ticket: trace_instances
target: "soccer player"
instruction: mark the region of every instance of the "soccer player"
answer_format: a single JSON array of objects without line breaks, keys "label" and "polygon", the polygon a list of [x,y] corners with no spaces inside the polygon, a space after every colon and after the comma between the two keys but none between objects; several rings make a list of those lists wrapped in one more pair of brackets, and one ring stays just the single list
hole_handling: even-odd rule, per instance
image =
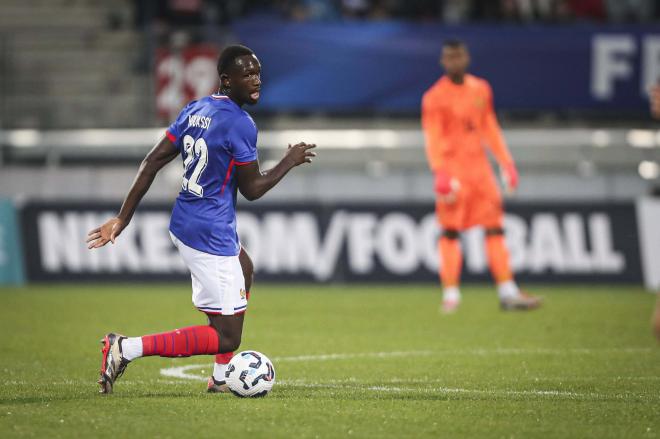
[{"label": "soccer player", "polygon": [[652,87],[650,91],[650,110],[653,117],[660,120],[660,82]]},{"label": "soccer player", "polygon": [[[660,81],[652,87],[650,91],[650,110],[653,117],[660,120]],[[657,339],[660,340],[660,292],[657,293],[658,296],[652,322],[653,326],[653,331]]]},{"label": "soccer player", "polygon": [[521,292],[513,277],[504,237],[502,199],[484,145],[488,146],[503,171],[505,181],[509,190],[515,190],[518,183],[518,172],[502,136],[494,111],[492,91],[487,81],[467,73],[470,57],[466,45],[458,40],[448,40],[442,46],[441,63],[446,73],[422,97],[422,124],[425,136],[427,157],[434,176],[434,188],[437,195],[436,213],[443,232],[438,244],[441,263],[440,277],[443,287],[442,310],[447,313],[456,311],[461,299],[459,284],[462,261],[462,255],[459,238],[462,231],[475,226],[483,226],[485,230],[486,251],[490,270],[497,285],[501,307],[505,310],[520,309],[526,310],[538,307],[541,300]]},{"label": "soccer player", "polygon": [[195,307],[207,315],[208,324],[188,327],[167,332],[139,337],[127,337],[111,332],[102,339],[101,393],[111,393],[115,382],[124,372],[128,364],[138,358],[147,356],[184,357],[195,355],[216,355],[216,364],[208,386],[209,391],[226,391],[224,372],[231,355],[240,345],[244,318],[252,275],[252,263],[240,244],[236,230],[236,215],[237,189],[248,200],[258,199],[279,182],[292,168],[312,161],[314,144],[299,143],[289,147],[281,161],[270,170],[261,171],[258,160],[256,124],[242,106],[256,104],[261,96],[260,63],[252,50],[236,44],[223,49],[217,64],[220,86],[219,92],[188,104],[143,161],[117,216],[90,232],[87,240],[90,249],[101,247],[115,240],[128,225],[140,201],[149,188],[159,170],[177,156],[181,155],[184,170],[181,190],[174,205],[169,229],[171,238],[191,273],[192,283],[192,300]]}]

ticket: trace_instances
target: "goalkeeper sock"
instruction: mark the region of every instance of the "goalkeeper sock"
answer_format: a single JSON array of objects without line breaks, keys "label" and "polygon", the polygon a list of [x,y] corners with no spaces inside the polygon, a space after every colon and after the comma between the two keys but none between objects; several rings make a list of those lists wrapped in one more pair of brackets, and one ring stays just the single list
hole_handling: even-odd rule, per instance
[{"label": "goalkeeper sock", "polygon": [[462,259],[462,255],[460,243],[458,239],[450,238],[444,236],[439,239],[438,248],[441,263],[440,274],[441,280],[444,288],[455,287],[459,284],[461,271]]},{"label": "goalkeeper sock", "polygon": [[486,250],[489,267],[492,275],[496,283],[499,284],[513,280],[513,276],[509,261],[509,254],[507,250],[504,235],[500,234],[486,236]]},{"label": "goalkeeper sock", "polygon": [[447,287],[443,289],[443,302],[460,302],[461,298],[461,294],[459,288],[455,286],[451,287]]},{"label": "goalkeeper sock", "polygon": [[507,299],[515,298],[520,295],[520,291],[518,286],[515,281],[510,280],[510,281],[499,283],[497,285],[498,295],[500,300]]}]

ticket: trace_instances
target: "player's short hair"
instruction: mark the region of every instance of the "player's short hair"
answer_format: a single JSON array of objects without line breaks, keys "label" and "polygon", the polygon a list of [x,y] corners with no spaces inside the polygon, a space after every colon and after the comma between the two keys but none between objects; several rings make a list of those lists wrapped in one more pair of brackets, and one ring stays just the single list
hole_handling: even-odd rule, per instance
[{"label": "player's short hair", "polygon": [[467,48],[467,47],[466,43],[462,40],[457,38],[450,38],[443,41],[442,46],[443,49],[446,48],[456,49],[461,48]]},{"label": "player's short hair", "polygon": [[248,55],[254,55],[254,52],[249,48],[245,46],[241,45],[230,45],[225,48],[221,53],[218,59],[217,66],[217,72],[219,76],[227,71],[233,64],[238,57]]}]

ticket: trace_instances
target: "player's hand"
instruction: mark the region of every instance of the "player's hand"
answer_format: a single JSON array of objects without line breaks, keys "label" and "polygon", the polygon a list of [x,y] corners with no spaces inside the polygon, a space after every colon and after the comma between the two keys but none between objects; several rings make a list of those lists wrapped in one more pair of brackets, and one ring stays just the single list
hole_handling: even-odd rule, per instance
[{"label": "player's hand", "polygon": [[108,220],[105,224],[89,232],[87,236],[88,249],[99,248],[105,245],[109,242],[115,243],[115,240],[127,225],[124,221],[116,217]]},{"label": "player's hand", "polygon": [[505,165],[501,168],[502,173],[502,177],[504,181],[505,189],[508,194],[512,194],[517,189],[519,182],[519,175],[516,167],[513,162]]},{"label": "player's hand", "polygon": [[436,171],[434,177],[434,189],[440,201],[450,204],[456,201],[457,194],[460,188],[460,184],[458,180],[452,177],[446,171]]},{"label": "player's hand", "polygon": [[316,153],[310,150],[317,147],[315,144],[306,144],[305,142],[301,142],[294,145],[289,144],[285,159],[289,159],[293,166],[297,166],[306,163],[312,163],[312,158],[316,156]]}]

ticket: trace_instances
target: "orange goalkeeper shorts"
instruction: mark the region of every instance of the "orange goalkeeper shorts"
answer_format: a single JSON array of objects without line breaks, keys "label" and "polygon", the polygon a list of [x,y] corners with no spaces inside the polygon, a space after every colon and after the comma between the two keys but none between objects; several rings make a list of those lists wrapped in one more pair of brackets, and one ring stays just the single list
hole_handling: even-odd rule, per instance
[{"label": "orange goalkeeper shorts", "polygon": [[461,186],[457,192],[455,200],[451,203],[438,199],[436,203],[436,212],[438,220],[444,231],[450,229],[461,231],[476,226],[482,226],[488,228],[501,228],[503,224],[503,211],[501,194],[496,186],[487,182],[480,184],[465,184],[461,181]]}]

